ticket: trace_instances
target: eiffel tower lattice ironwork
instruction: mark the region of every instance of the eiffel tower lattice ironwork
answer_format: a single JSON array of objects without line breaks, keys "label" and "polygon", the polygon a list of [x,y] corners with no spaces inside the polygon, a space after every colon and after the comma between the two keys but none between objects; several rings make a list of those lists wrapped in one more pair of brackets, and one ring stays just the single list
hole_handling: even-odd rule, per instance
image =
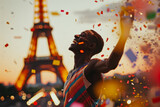
[{"label": "eiffel tower lattice ironwork", "polygon": [[[31,31],[33,31],[31,42],[28,55],[27,58],[24,59],[24,66],[15,84],[15,86],[18,91],[22,90],[24,86],[25,86],[27,81],[31,76],[34,73],[39,73],[43,70],[47,70],[56,73],[57,77],[59,77],[62,82],[64,83],[68,74],[68,73],[62,61],[62,56],[59,55],[57,51],[55,43],[51,33],[52,29],[52,28],[49,23],[48,13],[47,9],[47,5],[46,0],[35,0],[34,11],[34,25]],[[37,46],[37,39],[41,37],[46,37],[48,41],[48,45],[50,54],[50,56],[42,57],[38,57],[36,56]]]}]

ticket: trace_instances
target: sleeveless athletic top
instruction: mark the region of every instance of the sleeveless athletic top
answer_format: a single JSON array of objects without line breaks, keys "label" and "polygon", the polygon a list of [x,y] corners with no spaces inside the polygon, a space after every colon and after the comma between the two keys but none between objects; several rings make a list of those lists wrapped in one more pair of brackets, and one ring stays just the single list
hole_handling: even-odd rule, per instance
[{"label": "sleeveless athletic top", "polygon": [[96,105],[96,101],[94,101],[88,93],[86,89],[92,84],[86,79],[86,78],[84,74],[84,70],[87,66],[86,64],[73,71],[72,75],[68,75],[67,80],[64,86],[63,94],[64,100],[64,107],[70,107],[73,102],[78,102],[84,105],[84,107],[95,107]]}]

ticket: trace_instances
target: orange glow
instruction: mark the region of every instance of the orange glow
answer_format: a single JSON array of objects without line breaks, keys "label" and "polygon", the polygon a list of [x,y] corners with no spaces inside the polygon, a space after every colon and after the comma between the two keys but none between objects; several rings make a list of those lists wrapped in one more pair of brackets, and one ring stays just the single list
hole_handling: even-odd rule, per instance
[{"label": "orange glow", "polygon": [[84,53],[84,50],[80,50],[80,53]]},{"label": "orange glow", "polygon": [[67,78],[68,74],[68,72],[64,66],[60,66],[59,68],[58,66],[58,69],[60,72],[63,82],[65,82]]},{"label": "orange glow", "polygon": [[84,44],[84,42],[78,42],[79,45]]}]

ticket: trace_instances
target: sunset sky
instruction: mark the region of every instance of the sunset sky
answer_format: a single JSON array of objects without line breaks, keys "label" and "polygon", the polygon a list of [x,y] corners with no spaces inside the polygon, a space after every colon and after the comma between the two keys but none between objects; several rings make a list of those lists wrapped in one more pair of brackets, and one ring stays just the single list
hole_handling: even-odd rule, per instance
[{"label": "sunset sky", "polygon": [[[102,52],[94,57],[103,59],[108,57],[111,52],[116,44],[118,40],[120,32],[119,27],[119,16],[115,15],[120,11],[120,6],[123,5],[125,0],[97,0],[97,2],[94,0],[48,0],[48,6],[49,22],[52,28],[53,26],[52,34],[56,44],[59,54],[63,56],[63,63],[69,72],[73,67],[73,53],[68,50],[68,48],[72,42],[75,34],[78,34],[85,30],[89,29],[93,29],[103,36],[105,43],[105,45]],[[26,58],[28,53],[32,34],[31,30],[30,30],[33,26],[34,4],[34,0],[0,0],[0,83],[5,83],[6,85],[9,83],[14,84],[24,65],[24,58]],[[145,71],[151,67],[144,59],[144,55],[148,55],[153,65],[156,58],[157,52],[148,52],[147,49],[157,50],[157,47],[151,43],[151,45],[148,44],[151,42],[156,42],[158,33],[151,29],[148,29],[148,25],[154,25],[154,20],[150,21],[145,19],[145,15],[141,20],[135,20],[133,28],[131,30],[131,37],[127,41],[125,48],[125,52],[129,49],[131,49],[138,59],[134,62],[131,62],[128,57],[124,54],[120,62],[120,66],[116,69],[105,75],[112,75],[115,73],[125,74],[137,72],[138,70]],[[38,41],[37,56],[45,56],[49,55],[49,52],[46,38],[40,38]],[[55,74],[43,70],[42,75],[42,79],[43,83],[52,82],[56,82]],[[156,0],[153,0],[154,6],[151,10],[156,10],[157,6],[156,4]],[[34,76],[29,81],[30,83],[34,83]],[[57,12],[61,15],[56,16],[51,13]],[[66,12],[70,12],[67,16]],[[65,12],[61,12],[62,9]],[[96,13],[99,12],[100,14]],[[137,65],[134,67],[132,66]]]}]

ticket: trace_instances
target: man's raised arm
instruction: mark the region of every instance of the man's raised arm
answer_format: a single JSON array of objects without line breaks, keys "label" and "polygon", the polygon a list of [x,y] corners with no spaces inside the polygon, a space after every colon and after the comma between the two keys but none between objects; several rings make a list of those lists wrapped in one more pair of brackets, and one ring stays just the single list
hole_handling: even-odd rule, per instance
[{"label": "man's raised arm", "polygon": [[120,16],[120,25],[121,33],[120,38],[118,42],[112,52],[108,59],[105,59],[96,63],[95,66],[96,67],[98,72],[105,73],[106,73],[111,70],[116,68],[122,56],[124,49],[125,44],[128,37],[130,33],[130,28],[132,27],[134,18],[134,14],[133,9],[130,8],[128,9],[125,8],[125,9],[121,11]]}]

